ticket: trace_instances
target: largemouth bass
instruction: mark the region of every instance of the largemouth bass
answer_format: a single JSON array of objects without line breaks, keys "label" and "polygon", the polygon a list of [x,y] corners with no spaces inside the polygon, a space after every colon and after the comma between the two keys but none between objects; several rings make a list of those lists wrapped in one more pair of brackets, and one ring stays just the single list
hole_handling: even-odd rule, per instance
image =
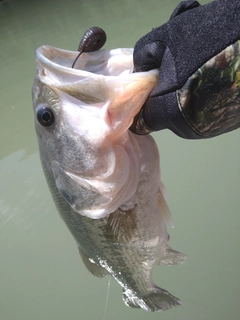
[{"label": "largemouth bass", "polygon": [[60,214],[76,241],[83,261],[90,272],[97,277],[103,277],[110,274],[124,290],[122,296],[126,305],[150,311],[165,310],[180,304],[180,300],[165,290],[153,284],[151,277],[153,268],[158,265],[172,265],[185,262],[186,256],[170,248],[168,244],[169,237],[165,223],[172,225],[171,215],[165,197],[165,190],[160,178],[159,154],[154,140],[150,135],[144,136],[133,135],[128,129],[158,79],[158,70],[132,74],[133,66],[133,49],[103,50],[81,54],[73,69],[72,65],[77,53],[48,46],[42,46],[36,50],[37,67],[38,71],[33,86],[33,100],[36,128],[42,165],[51,193]]}]

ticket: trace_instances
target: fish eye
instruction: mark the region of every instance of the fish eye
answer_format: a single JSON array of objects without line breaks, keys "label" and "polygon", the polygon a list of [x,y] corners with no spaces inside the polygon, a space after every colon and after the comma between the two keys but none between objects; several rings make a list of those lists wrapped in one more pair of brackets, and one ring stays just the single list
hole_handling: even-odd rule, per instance
[{"label": "fish eye", "polygon": [[38,121],[42,126],[47,127],[51,126],[54,123],[55,119],[53,111],[48,107],[44,106],[39,106],[37,110],[37,117]]}]

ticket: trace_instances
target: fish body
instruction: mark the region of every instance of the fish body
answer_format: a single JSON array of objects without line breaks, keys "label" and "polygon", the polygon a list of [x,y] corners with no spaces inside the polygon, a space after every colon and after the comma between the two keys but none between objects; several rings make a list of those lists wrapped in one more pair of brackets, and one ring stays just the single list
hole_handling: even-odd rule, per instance
[{"label": "fish body", "polygon": [[180,304],[179,299],[152,283],[152,269],[157,265],[170,265],[184,263],[186,256],[170,248],[168,244],[169,237],[165,223],[172,225],[171,215],[166,202],[164,187],[160,180],[159,154],[154,139],[150,136],[137,136],[127,130],[158,79],[158,70],[133,74],[132,49],[103,50],[89,53],[83,53],[75,65],[75,69],[70,69],[76,53],[42,45],[36,52],[38,71],[33,87],[33,100],[36,130],[43,169],[53,198],[60,214],[76,241],[83,261],[90,272],[97,277],[103,277],[109,274],[123,287],[123,299],[126,305],[150,311],[165,310]]}]

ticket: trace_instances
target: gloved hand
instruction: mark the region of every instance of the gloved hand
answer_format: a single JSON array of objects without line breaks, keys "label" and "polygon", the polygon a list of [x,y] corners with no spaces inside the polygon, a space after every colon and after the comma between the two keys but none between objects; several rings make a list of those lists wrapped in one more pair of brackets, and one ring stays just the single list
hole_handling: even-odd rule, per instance
[{"label": "gloved hand", "polygon": [[181,137],[191,139],[212,137],[236,129],[240,126],[240,0],[218,0],[202,6],[196,1],[182,1],[175,10],[167,23],[153,30],[138,41],[134,49],[134,60],[135,72],[159,68],[160,70],[159,80],[139,114],[135,118],[130,130],[139,134],[146,134],[150,132],[168,128]]}]

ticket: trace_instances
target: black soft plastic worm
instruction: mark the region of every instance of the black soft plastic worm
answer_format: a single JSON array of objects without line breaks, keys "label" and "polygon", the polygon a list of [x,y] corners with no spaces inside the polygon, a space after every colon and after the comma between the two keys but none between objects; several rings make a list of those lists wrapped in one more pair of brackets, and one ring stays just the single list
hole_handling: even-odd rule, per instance
[{"label": "black soft plastic worm", "polygon": [[72,68],[74,68],[74,66],[79,57],[82,53],[83,52],[91,52],[96,51],[102,48],[105,43],[107,38],[106,34],[104,30],[98,27],[91,27],[85,32],[79,44],[78,49],[79,53],[75,59],[72,65]]}]

